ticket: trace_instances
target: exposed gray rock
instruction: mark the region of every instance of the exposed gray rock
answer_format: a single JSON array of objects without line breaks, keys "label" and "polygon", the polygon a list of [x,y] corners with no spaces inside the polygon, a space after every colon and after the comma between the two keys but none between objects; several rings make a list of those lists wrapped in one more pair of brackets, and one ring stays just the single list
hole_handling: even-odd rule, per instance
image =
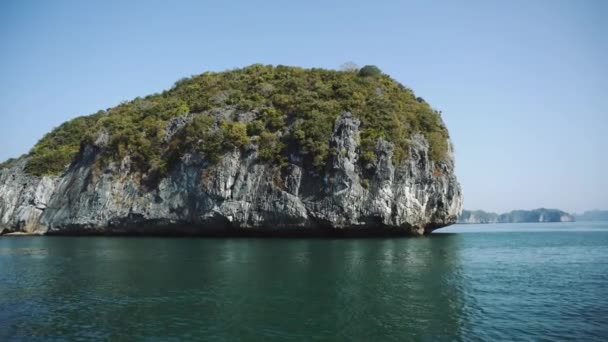
[{"label": "exposed gray rock", "polygon": [[[451,149],[447,161],[435,162],[429,159],[429,144],[421,134],[413,136],[410,144],[409,155],[400,165],[392,165],[393,144],[386,141],[379,141],[377,147],[377,161],[370,170],[362,171],[359,161],[359,120],[344,112],[336,121],[329,146],[337,152],[330,158],[324,171],[307,170],[301,163],[302,157],[295,154],[289,158],[291,163],[282,169],[259,162],[256,145],[226,153],[215,165],[199,154],[186,154],[172,168],[168,175],[151,188],[142,186],[142,175],[130,171],[129,157],[100,171],[94,163],[107,138],[99,137],[100,143],[83,147],[78,157],[61,177],[34,177],[24,173],[25,159],[10,169],[0,170],[0,227],[9,232],[44,232],[48,234],[129,233],[162,233],[193,234],[243,232],[297,233],[330,232],[394,232],[420,235],[455,222],[462,205],[461,189],[455,177]],[[214,115],[244,121],[250,117],[225,108]],[[191,117],[172,120],[167,129],[168,136],[176,133]]]},{"label": "exposed gray rock", "polygon": [[23,170],[28,160],[24,158],[17,163],[12,168],[0,170],[0,232],[4,227],[7,232],[19,231],[27,233],[36,233],[42,231],[46,231],[46,227],[39,224],[42,215],[47,208],[51,197],[54,193],[58,179],[55,177],[36,177],[26,174]]},{"label": "exposed gray rock", "polygon": [[167,126],[165,131],[166,131],[163,141],[165,143],[169,142],[174,135],[188,124],[195,117],[192,113],[187,115],[179,116],[174,118],[168,122]]}]

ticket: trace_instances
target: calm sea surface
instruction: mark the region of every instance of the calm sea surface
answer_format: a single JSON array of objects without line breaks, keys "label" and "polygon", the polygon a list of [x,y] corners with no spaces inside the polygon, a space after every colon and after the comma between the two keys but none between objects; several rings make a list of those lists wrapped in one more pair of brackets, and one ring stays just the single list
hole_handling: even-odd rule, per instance
[{"label": "calm sea surface", "polygon": [[338,239],[246,239],[59,237],[0,237],[0,341],[57,339],[62,340],[257,340],[439,341],[444,340],[608,340],[608,223],[561,223],[557,224],[517,224],[454,226],[423,238]]}]

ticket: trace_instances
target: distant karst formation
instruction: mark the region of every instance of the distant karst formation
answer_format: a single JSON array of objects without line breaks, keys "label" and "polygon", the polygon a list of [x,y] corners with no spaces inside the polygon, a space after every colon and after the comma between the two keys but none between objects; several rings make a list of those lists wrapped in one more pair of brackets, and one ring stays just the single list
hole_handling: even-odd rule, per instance
[{"label": "distant karst formation", "polygon": [[599,210],[595,210],[587,211],[581,214],[575,214],[574,216],[577,222],[578,221],[586,221],[590,222],[595,221],[608,221],[608,210]]},{"label": "distant karst formation", "polygon": [[476,224],[497,223],[510,223],[543,222],[570,222],[575,220],[574,216],[563,211],[555,209],[551,209],[539,208],[541,209],[529,210],[514,210],[508,213],[500,214],[478,210],[473,211],[467,210],[463,210],[461,215],[459,216],[458,223]]},{"label": "distant karst formation", "polygon": [[462,193],[454,172],[454,159],[448,133],[440,114],[411,90],[392,79],[373,66],[341,71],[280,66],[254,65],[245,68],[218,73],[210,72],[180,80],[169,90],[123,103],[115,107],[69,121],[44,136],[27,155],[0,164],[0,233],[72,234],[276,234],[391,233],[421,235],[456,222],[462,206]]}]

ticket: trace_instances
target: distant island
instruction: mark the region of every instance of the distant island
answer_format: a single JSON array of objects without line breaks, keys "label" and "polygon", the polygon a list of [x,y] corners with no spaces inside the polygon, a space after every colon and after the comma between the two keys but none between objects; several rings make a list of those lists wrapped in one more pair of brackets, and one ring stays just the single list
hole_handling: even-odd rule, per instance
[{"label": "distant island", "polygon": [[458,219],[458,223],[466,224],[511,223],[560,222],[587,221],[608,221],[608,210],[597,210],[587,211],[582,214],[571,214],[558,209],[552,209],[541,208],[532,210],[514,210],[507,213],[499,214],[491,212],[487,212],[482,210],[463,210]]},{"label": "distant island", "polygon": [[475,224],[502,223],[513,223],[536,222],[570,222],[575,220],[574,216],[558,209],[552,209],[538,208],[540,209],[528,210],[514,210],[510,212],[501,214],[480,210],[470,211],[465,209],[459,217],[458,223]]},{"label": "distant island", "polygon": [[575,214],[574,216],[577,222],[578,221],[608,221],[608,210],[599,210],[595,210],[587,211],[581,214]]}]

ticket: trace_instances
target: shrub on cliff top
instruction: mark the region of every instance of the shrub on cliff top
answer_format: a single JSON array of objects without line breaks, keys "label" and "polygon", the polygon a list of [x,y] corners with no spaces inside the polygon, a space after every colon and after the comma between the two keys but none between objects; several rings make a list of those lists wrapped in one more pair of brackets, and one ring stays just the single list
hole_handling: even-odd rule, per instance
[{"label": "shrub on cliff top", "polygon": [[381,76],[382,72],[377,66],[371,65],[367,65],[363,67],[358,71],[359,76],[370,77]]}]

